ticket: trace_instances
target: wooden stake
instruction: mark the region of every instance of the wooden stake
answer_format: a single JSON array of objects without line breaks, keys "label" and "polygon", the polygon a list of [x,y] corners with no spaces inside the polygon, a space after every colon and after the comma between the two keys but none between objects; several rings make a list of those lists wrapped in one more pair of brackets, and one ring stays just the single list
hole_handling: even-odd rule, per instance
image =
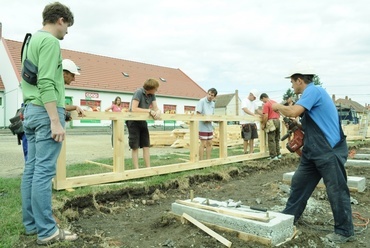
[{"label": "wooden stake", "polygon": [[227,247],[229,247],[230,248],[232,244],[232,242],[231,242],[209,228],[203,224],[192,217],[185,213],[183,213],[182,217],[189,221],[196,226],[211,236],[216,239]]}]

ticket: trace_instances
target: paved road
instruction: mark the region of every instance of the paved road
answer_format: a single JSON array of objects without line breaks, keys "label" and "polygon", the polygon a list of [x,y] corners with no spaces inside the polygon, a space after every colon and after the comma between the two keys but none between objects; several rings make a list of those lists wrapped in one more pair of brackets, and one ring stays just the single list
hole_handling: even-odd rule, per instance
[{"label": "paved road", "polygon": [[[67,147],[67,154],[66,165],[82,162],[86,160],[95,160],[101,158],[107,158],[112,157],[113,151],[111,147],[111,139],[109,134],[87,135],[67,135],[66,141]],[[0,135],[0,177],[18,177],[23,173],[24,163],[22,148],[19,144],[18,146],[16,136],[8,135]],[[172,148],[166,147],[152,147],[150,150],[151,154],[163,154],[171,152]],[[131,158],[131,153],[128,148],[128,145],[125,145],[125,149],[126,158]],[[183,149],[175,149],[172,151],[178,151]],[[138,156],[142,156],[142,152],[140,151]],[[125,144],[129,143],[126,140]],[[125,135],[125,136],[127,140],[127,135]]]}]

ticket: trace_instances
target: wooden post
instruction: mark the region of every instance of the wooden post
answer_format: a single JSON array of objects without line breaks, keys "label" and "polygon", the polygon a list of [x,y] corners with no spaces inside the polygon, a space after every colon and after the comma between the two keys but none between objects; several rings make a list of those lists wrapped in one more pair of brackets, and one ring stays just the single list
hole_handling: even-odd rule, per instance
[{"label": "wooden post", "polygon": [[56,173],[56,175],[53,180],[53,186],[54,188],[58,188],[58,183],[62,182],[66,180],[66,136],[67,136],[66,134],[63,142],[62,143],[62,147],[59,156],[57,160]]},{"label": "wooden post", "polygon": [[220,121],[219,124],[219,138],[220,142],[219,147],[219,157],[222,158],[226,158],[227,156],[227,134],[227,121]]},{"label": "wooden post", "polygon": [[122,172],[125,170],[124,165],[124,160],[125,156],[124,151],[125,153],[124,144],[124,121],[120,119],[121,120],[114,120],[113,123],[114,123],[113,128],[113,142],[114,146],[113,163],[113,172]]},{"label": "wooden post", "polygon": [[235,94],[236,108],[236,112],[235,112],[238,117],[239,115],[239,101],[238,90],[235,90]]},{"label": "wooden post", "polygon": [[196,121],[191,120],[189,124],[190,136],[190,161],[193,162],[198,162],[199,160],[199,133],[198,122]]}]

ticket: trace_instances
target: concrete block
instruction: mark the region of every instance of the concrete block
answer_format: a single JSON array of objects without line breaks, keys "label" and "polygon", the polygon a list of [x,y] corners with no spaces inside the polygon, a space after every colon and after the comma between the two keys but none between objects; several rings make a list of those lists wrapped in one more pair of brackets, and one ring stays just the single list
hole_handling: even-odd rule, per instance
[{"label": "concrete block", "polygon": [[370,160],[370,154],[355,154],[354,158],[357,159]]},{"label": "concrete block", "polygon": [[[347,178],[347,184],[350,189],[351,190],[355,190],[359,192],[361,192],[365,191],[366,187],[366,179],[365,177],[349,176]],[[294,171],[292,172],[284,173],[283,176],[283,181],[289,183],[290,185],[293,176],[295,172]],[[318,187],[325,187],[324,183],[322,178],[319,182]]]},{"label": "concrete block", "polygon": [[[289,238],[291,238],[294,232],[294,216],[276,212],[268,211],[268,217],[271,219],[267,222],[260,221],[247,218],[235,217],[238,213],[242,215],[245,214],[266,217],[266,212],[253,210],[246,206],[241,205],[237,207],[222,207],[224,202],[213,200],[208,200],[210,206],[217,206],[217,209],[224,210],[235,213],[231,215],[199,208],[178,203],[172,203],[172,212],[175,214],[180,216],[185,213],[201,222],[210,224],[257,236],[271,240],[271,245],[276,245],[285,241]],[[195,197],[192,202],[205,203],[207,199],[199,197]],[[191,203],[190,199],[184,201]]]},{"label": "concrete block", "polygon": [[370,166],[370,161],[368,160],[351,159],[350,159],[348,159],[345,165],[346,166]]}]

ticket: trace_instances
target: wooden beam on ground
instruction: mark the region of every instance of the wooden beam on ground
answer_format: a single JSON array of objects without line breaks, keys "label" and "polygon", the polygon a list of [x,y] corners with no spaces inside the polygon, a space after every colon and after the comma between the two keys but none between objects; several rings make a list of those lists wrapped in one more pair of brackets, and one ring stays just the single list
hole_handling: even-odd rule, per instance
[{"label": "wooden beam on ground", "polygon": [[97,165],[103,167],[107,168],[112,170],[113,168],[113,166],[111,165],[101,163],[89,160],[85,160],[85,162]]},{"label": "wooden beam on ground", "polygon": [[253,215],[243,212],[240,211],[239,213],[223,208],[215,207],[197,203],[193,202],[189,202],[181,200],[176,200],[176,203],[200,209],[208,210],[211,211],[226,215],[235,217],[249,219],[264,222],[269,222],[270,218],[265,215],[267,213],[262,213],[266,216],[259,216]]},{"label": "wooden beam on ground", "polygon": [[182,217],[189,221],[196,226],[211,236],[216,239],[227,247],[229,247],[230,248],[232,244],[232,242],[231,242],[219,234],[215,232],[206,226],[189,215],[185,213],[183,213]]},{"label": "wooden beam on ground", "polygon": [[209,223],[204,222],[202,223],[211,228],[213,228],[223,232],[227,232],[232,234],[236,234],[235,236],[244,241],[250,241],[260,243],[267,246],[270,246],[272,242],[271,239],[255,235],[239,231],[229,228]]}]

